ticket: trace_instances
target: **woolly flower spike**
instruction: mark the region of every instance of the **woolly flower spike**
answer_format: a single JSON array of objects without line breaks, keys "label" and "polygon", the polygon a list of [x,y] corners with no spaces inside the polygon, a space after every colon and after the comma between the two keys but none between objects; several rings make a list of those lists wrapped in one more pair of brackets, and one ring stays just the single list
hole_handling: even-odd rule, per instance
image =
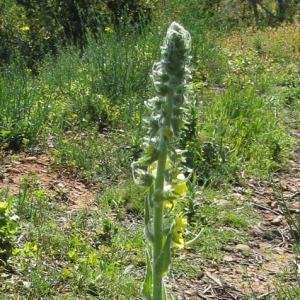
[{"label": "woolly flower spike", "polygon": [[174,246],[180,248],[184,248],[185,243],[184,242],[183,236],[183,232],[187,226],[187,219],[185,218],[177,217],[175,220],[175,227],[173,233],[173,238],[172,236],[173,244]]},{"label": "woolly flower spike", "polygon": [[177,76],[177,79],[184,77],[186,71],[185,65],[189,62],[190,56],[189,58],[189,54],[191,47],[191,38],[189,32],[185,30],[182,26],[175,22],[173,22],[167,31],[167,35],[162,48],[162,57],[167,67],[166,71],[174,76],[174,80]]},{"label": "woolly flower spike", "polygon": [[156,91],[159,97],[164,97],[171,91],[179,91],[179,97],[185,87],[185,79],[189,72],[186,66],[190,59],[189,55],[191,47],[191,38],[189,32],[185,30],[182,26],[175,22],[173,22],[167,31],[167,35],[164,44],[161,48],[162,49],[161,56],[161,60],[153,65],[151,77]]},{"label": "woolly flower spike", "polygon": [[[187,66],[190,60],[191,38],[189,33],[179,23],[173,22],[169,28],[161,50],[161,59],[153,64],[151,77],[157,96],[145,102],[152,115],[147,119],[146,126],[148,135],[145,154],[139,161],[132,163],[133,176],[134,180],[150,188],[145,198],[145,234],[152,248],[152,254],[147,253],[147,270],[142,292],[146,300],[166,300],[167,298],[163,282],[163,278],[168,271],[171,263],[171,244],[182,249],[184,245],[183,232],[187,225],[187,219],[180,217],[180,208],[177,204],[184,196],[188,189],[186,184],[187,180],[181,170],[180,163],[184,161],[182,155],[183,151],[174,148],[175,142],[179,140],[181,131],[185,124],[184,116],[185,110],[183,106],[187,99],[185,94],[188,90],[187,80],[190,76],[190,72]],[[170,222],[164,219],[175,215],[178,216],[170,227],[166,227]]]}]

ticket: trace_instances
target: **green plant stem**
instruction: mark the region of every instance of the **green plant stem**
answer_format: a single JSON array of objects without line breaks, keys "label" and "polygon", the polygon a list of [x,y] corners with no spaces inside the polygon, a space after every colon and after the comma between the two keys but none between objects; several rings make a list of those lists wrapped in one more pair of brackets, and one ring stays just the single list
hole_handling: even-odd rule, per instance
[{"label": "green plant stem", "polygon": [[[164,242],[164,237],[163,233],[164,225],[164,206],[161,197],[157,197],[159,198],[154,200],[153,213],[153,232],[154,236],[153,251],[153,298],[151,299],[159,300],[163,299],[163,274],[157,271],[157,267],[158,267],[155,263],[158,259],[163,250]],[[161,128],[159,146],[160,155],[157,164],[157,168],[155,184],[155,194],[162,194],[164,190],[164,183],[165,179],[164,177],[167,159],[168,151],[168,137],[164,137],[164,129],[171,128],[171,122],[173,103],[172,101],[173,97],[173,91],[167,97],[167,101],[169,109],[165,116],[164,122],[165,122],[164,128]]]}]

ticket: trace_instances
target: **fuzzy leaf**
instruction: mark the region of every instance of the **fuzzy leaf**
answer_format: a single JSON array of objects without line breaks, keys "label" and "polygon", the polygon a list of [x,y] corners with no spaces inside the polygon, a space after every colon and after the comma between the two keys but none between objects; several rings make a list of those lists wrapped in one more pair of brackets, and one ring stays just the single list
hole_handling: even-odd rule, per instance
[{"label": "fuzzy leaf", "polygon": [[142,287],[142,294],[145,298],[147,300],[152,300],[152,294],[151,296],[152,286],[152,268],[149,251],[147,249],[146,251],[146,261],[147,265],[146,274],[145,280]]},{"label": "fuzzy leaf", "polygon": [[165,275],[168,272],[170,264],[171,264],[171,245],[174,227],[174,224],[170,229],[168,235],[161,253],[155,262],[154,269],[155,267],[155,273],[161,275],[161,274]]}]

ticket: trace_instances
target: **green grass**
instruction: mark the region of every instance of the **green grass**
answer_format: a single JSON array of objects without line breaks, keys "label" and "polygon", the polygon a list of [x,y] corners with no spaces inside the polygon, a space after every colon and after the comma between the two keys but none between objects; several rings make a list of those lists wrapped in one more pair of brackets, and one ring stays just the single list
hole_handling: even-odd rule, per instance
[{"label": "green grass", "polygon": [[[50,196],[41,186],[36,176],[23,177],[22,184],[22,189],[14,201],[16,213],[20,218],[17,231],[18,241],[9,265],[18,273],[12,274],[3,272],[1,276],[5,281],[1,287],[2,294],[15,298],[22,297],[29,299],[35,298],[56,299],[93,299],[93,297],[104,299],[139,299],[139,285],[145,269],[144,252],[145,244],[142,226],[142,191],[137,186],[126,183],[120,186],[115,186],[98,195],[93,202],[100,208],[96,211],[74,211],[66,212],[57,199]],[[222,250],[227,243],[244,243],[248,240],[242,229],[246,229],[247,224],[255,221],[256,216],[249,217],[251,206],[244,205],[238,200],[231,199],[232,203],[231,211],[223,211],[217,200],[211,201],[208,196],[201,194],[201,204],[192,216],[190,238],[201,228],[206,228],[193,248],[201,253],[203,265],[207,265],[212,260],[218,262],[222,259]],[[173,275],[177,276],[178,272],[185,272],[188,277],[192,278],[197,270],[191,269],[189,261],[185,259],[179,261],[175,259]],[[247,216],[248,222],[245,221],[243,215]]]},{"label": "green grass", "polygon": [[[60,50],[56,57],[47,56],[40,65],[38,75],[33,75],[20,60],[9,64],[0,76],[0,133],[1,165],[7,154],[18,154],[23,151],[33,154],[45,152],[51,160],[51,169],[64,168],[87,183],[101,181],[104,188],[97,190],[93,204],[99,208],[95,211],[84,210],[67,212],[61,196],[53,197],[40,183],[37,176],[24,177],[19,195],[11,195],[10,191],[2,190],[1,201],[13,203],[13,214],[19,215],[17,231],[12,233],[14,250],[7,268],[0,269],[1,284],[0,294],[9,299],[140,299],[140,286],[145,270],[143,223],[143,190],[133,184],[129,165],[143,153],[144,118],[148,113],[143,102],[153,96],[149,75],[153,63],[157,58],[162,40],[175,8],[170,6],[165,12],[171,11],[163,21],[158,14],[149,27],[139,35],[135,34],[121,36],[113,32],[99,32],[97,40],[89,37],[85,50],[73,46]],[[247,178],[264,179],[278,170],[288,170],[289,156],[295,145],[290,132],[300,120],[299,107],[299,45],[298,36],[299,24],[282,26],[278,30],[242,31],[227,35],[221,31],[212,30],[206,22],[195,17],[196,10],[186,18],[186,6],[176,16],[191,33],[193,42],[191,105],[185,109],[190,123],[184,131],[181,143],[187,150],[187,166],[194,170],[186,203],[182,203],[189,221],[187,239],[192,238],[203,228],[202,234],[189,250],[199,253],[201,265],[192,268],[188,260],[175,253],[172,274],[175,278],[183,272],[189,280],[194,278],[201,267],[220,261],[228,249],[225,245],[246,244],[249,239],[248,226],[258,221],[249,200],[226,196],[235,184],[242,185]],[[286,299],[285,295],[299,293],[296,289],[278,293],[278,299]],[[225,198],[230,203],[224,206],[220,200]]]}]

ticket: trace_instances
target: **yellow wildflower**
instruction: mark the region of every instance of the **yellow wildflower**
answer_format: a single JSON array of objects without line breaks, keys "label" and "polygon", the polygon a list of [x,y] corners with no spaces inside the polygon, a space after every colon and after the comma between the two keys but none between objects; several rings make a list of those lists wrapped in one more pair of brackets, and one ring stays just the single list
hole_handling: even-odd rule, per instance
[{"label": "yellow wildflower", "polygon": [[175,226],[173,233],[173,238],[172,236],[173,244],[174,246],[180,248],[184,248],[185,243],[184,242],[183,236],[183,232],[187,226],[187,220],[186,218],[176,217],[175,222],[176,225]]},{"label": "yellow wildflower", "polygon": [[185,180],[184,182],[185,178],[184,174],[181,173],[177,175],[177,179],[180,180],[179,183],[174,186],[174,193],[179,194],[177,195],[182,195],[186,193],[187,191],[187,186]]},{"label": "yellow wildflower", "polygon": [[3,210],[1,209],[5,210],[8,206],[8,204],[4,202],[0,202],[0,209]]},{"label": "yellow wildflower", "polygon": [[286,256],[283,254],[282,253],[279,257],[280,260],[282,260],[286,259]]},{"label": "yellow wildflower", "polygon": [[163,204],[164,206],[165,207],[171,210],[173,210],[175,207],[177,203],[177,201],[175,200],[164,200]]},{"label": "yellow wildflower", "polygon": [[29,31],[30,30],[29,26],[26,26],[26,25],[20,28],[22,29],[20,30],[25,31]]},{"label": "yellow wildflower", "polygon": [[147,155],[152,156],[150,155],[154,154],[155,150],[155,148],[151,146],[149,146],[149,148],[148,146],[146,150],[147,154]]},{"label": "yellow wildflower", "polygon": [[115,31],[110,27],[106,26],[105,28],[105,32],[112,33]]},{"label": "yellow wildflower", "polygon": [[165,137],[170,137],[171,133],[171,130],[167,128],[165,130],[164,128],[163,135]]}]

